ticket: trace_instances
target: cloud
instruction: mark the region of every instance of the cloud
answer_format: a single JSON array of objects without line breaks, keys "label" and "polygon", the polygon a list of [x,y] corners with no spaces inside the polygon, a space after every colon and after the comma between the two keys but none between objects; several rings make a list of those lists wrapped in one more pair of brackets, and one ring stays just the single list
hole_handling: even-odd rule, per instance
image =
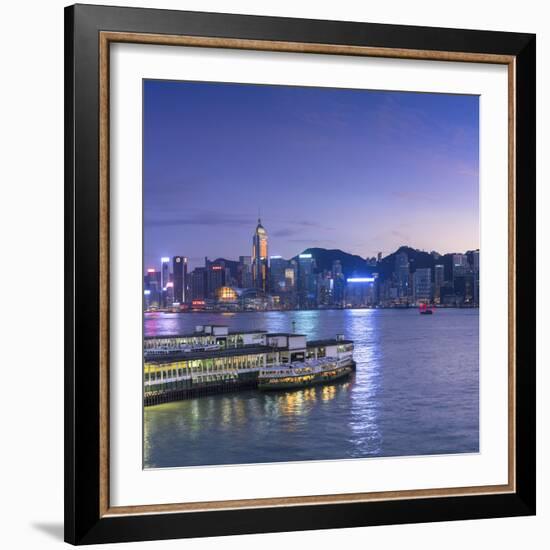
[{"label": "cloud", "polygon": [[333,230],[333,228],[324,226],[320,223],[319,222],[302,220],[303,221],[300,221],[292,222],[299,226],[308,227],[313,227],[326,229]]},{"label": "cloud", "polygon": [[[321,223],[317,221],[301,220],[288,220],[283,222],[285,223],[299,227],[304,228],[313,228],[331,231],[335,229],[332,227],[326,226]],[[276,221],[282,221],[281,219]]]},{"label": "cloud", "polygon": [[[256,218],[242,214],[228,215],[227,213],[218,211],[188,211],[179,216],[176,213],[178,209],[174,207],[169,210],[165,210],[166,216],[158,217],[153,214],[151,217],[145,219],[145,225],[149,227],[203,226],[247,227],[253,229],[256,224]],[[312,228],[330,231],[335,228],[325,226],[318,222],[306,220],[289,220],[285,221],[277,219],[278,224],[282,221],[290,226],[270,231],[268,226],[268,234],[277,237],[286,237],[303,232],[304,228]],[[262,217],[262,222],[267,226],[276,221],[274,219]]]},{"label": "cloud", "polygon": [[216,212],[203,212],[190,215],[182,215],[182,217],[173,217],[146,219],[144,225],[151,227],[184,226],[226,226],[239,227],[250,226],[254,223],[250,218],[226,216],[227,214]]},{"label": "cloud", "polygon": [[296,243],[300,243],[319,244],[332,243],[336,241],[329,239],[311,239],[305,238],[303,239],[288,239],[288,242]]},{"label": "cloud", "polygon": [[284,228],[282,229],[276,230],[271,233],[274,237],[286,237],[294,235],[300,232],[299,230],[295,229],[288,228]]}]

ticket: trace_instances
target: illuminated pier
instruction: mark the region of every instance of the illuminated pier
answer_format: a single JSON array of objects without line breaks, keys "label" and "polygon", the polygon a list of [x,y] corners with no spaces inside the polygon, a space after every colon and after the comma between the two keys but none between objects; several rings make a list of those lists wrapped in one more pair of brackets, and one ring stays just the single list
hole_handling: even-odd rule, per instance
[{"label": "illuminated pier", "polygon": [[333,358],[341,363],[353,366],[353,342],[339,335],[332,339],[308,341],[305,335],[290,333],[268,333],[264,331],[230,331],[226,326],[204,325],[196,328],[195,333],[176,336],[163,336],[146,339],[144,353],[144,404],[148,405],[218,393],[257,388],[259,371],[268,367],[303,363],[324,358]]}]

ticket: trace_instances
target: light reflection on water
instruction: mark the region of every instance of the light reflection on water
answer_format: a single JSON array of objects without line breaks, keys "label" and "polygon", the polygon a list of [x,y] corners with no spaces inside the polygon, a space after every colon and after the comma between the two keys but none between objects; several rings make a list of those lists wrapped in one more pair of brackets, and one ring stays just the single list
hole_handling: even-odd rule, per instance
[{"label": "light reflection on water", "polygon": [[267,393],[251,391],[194,399],[145,408],[144,461],[146,467],[168,467],[198,465],[229,464],[469,452],[478,452],[478,312],[474,310],[438,310],[434,316],[421,316],[414,310],[326,310],[312,311],[219,314],[152,314],[146,316],[145,329],[146,335],[190,332],[199,324],[227,324],[233,329],[264,329],[273,332],[290,332],[294,320],[296,332],[306,334],[309,339],[330,338],[341,332],[355,342],[354,356],[358,371],[347,380],[330,385],[312,387],[294,391]]}]

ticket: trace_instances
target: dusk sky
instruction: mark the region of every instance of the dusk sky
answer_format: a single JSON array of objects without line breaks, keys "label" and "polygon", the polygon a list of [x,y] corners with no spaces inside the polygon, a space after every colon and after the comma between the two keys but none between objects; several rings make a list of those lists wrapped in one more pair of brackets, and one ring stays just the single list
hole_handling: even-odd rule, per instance
[{"label": "dusk sky", "polygon": [[478,166],[479,162],[479,105],[477,96],[236,84],[202,83],[146,80],[144,84],[144,267],[158,267],[162,256],[188,255],[191,268],[204,264],[204,257],[238,259],[238,255],[251,255],[252,239],[259,212],[269,237],[269,254],[289,258],[309,247],[337,248],[365,257],[391,253],[402,245],[443,253],[464,251],[479,248]]}]

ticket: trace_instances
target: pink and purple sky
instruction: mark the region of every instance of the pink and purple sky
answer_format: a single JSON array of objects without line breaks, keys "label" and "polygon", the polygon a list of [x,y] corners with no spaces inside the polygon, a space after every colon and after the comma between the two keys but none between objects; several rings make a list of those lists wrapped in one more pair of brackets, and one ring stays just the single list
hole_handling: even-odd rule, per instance
[{"label": "pink and purple sky", "polygon": [[144,80],[144,267],[157,267],[162,256],[188,255],[191,267],[203,265],[204,257],[237,259],[239,255],[250,255],[252,238],[259,212],[269,236],[269,254],[289,258],[309,247],[337,248],[365,257],[391,253],[402,245],[445,253],[479,248],[479,104],[477,96],[279,86]]}]

